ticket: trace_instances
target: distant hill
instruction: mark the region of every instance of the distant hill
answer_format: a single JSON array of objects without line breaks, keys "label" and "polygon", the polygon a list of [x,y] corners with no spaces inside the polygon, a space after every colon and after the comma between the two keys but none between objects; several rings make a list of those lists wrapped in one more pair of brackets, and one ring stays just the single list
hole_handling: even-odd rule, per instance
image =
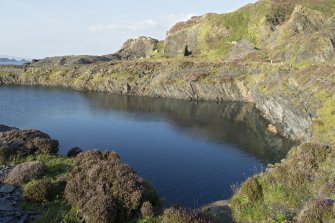
[{"label": "distant hill", "polygon": [[23,63],[21,64],[25,63],[29,63],[30,61],[23,59],[20,60],[7,58],[1,58],[0,56],[0,63]]}]

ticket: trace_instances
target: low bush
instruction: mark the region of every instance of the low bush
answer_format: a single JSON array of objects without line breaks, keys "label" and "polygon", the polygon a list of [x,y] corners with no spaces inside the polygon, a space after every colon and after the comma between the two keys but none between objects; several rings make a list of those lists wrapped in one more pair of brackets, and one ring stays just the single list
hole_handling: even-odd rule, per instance
[{"label": "low bush", "polygon": [[181,208],[170,208],[165,210],[163,216],[162,223],[215,223],[216,221],[210,216],[204,213],[196,211],[191,209]]},{"label": "low bush", "polygon": [[149,218],[154,216],[154,212],[152,204],[149,202],[147,201],[143,203],[141,209],[141,214],[143,218]]},{"label": "low bush", "polygon": [[334,201],[329,199],[311,199],[305,206],[298,216],[298,222],[301,223],[306,223],[325,222],[334,223],[335,221],[335,210]]},{"label": "low bush", "polygon": [[26,162],[18,165],[14,167],[8,175],[5,180],[5,183],[12,184],[21,185],[33,179],[36,179],[42,176],[45,171],[46,167],[44,163],[37,161],[34,161],[30,162]]},{"label": "low bush", "polygon": [[140,215],[140,210],[144,202],[148,201],[154,206],[159,206],[159,201],[158,196],[154,193],[152,188],[127,165],[121,162],[117,154],[109,152],[101,152],[97,150],[93,150],[79,154],[75,159],[74,167],[70,173],[65,190],[65,196],[72,205],[82,212],[85,219],[89,222],[125,222]]},{"label": "low bush", "polygon": [[37,180],[31,183],[30,183],[24,187],[23,195],[25,199],[30,201],[37,202],[42,202],[47,201],[51,199],[53,194],[53,185],[51,181],[49,180]]},{"label": "low bush", "polygon": [[0,164],[2,164],[26,157],[30,155],[41,154],[57,154],[59,145],[58,141],[50,138],[50,136],[42,132],[35,130],[19,130],[15,129],[10,131],[0,132]]}]

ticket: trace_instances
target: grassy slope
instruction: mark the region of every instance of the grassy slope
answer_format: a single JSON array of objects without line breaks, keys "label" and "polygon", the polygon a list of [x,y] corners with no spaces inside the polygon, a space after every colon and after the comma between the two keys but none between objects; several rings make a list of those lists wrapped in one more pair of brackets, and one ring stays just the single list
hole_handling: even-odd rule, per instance
[{"label": "grassy slope", "polygon": [[[286,222],[299,219],[297,217],[308,201],[314,198],[323,199],[335,199],[334,180],[335,180],[334,165],[335,150],[331,147],[311,144],[306,144],[295,148],[290,151],[287,159],[283,162],[270,167],[266,172],[254,177],[248,179],[242,186],[232,199],[232,205],[235,217],[238,221],[245,222]],[[334,222],[335,208],[333,214],[321,212],[319,213],[313,213],[317,208],[308,210],[317,217],[313,218],[308,218],[303,221],[304,223],[313,222]],[[319,217],[323,221],[317,221]]]},{"label": "grassy slope", "polygon": [[283,21],[288,18],[297,3],[313,9],[318,10],[329,16],[335,16],[335,2],[331,0],[324,0],[320,1],[310,0],[283,0],[279,1],[269,0],[264,0],[256,3],[247,5],[236,11],[224,14],[210,14],[202,20],[201,25],[200,41],[199,46],[195,51],[201,58],[214,59],[221,59],[225,57],[233,45],[232,42],[246,39],[258,46],[262,45],[264,40],[271,31],[269,21],[271,19],[278,19]]}]

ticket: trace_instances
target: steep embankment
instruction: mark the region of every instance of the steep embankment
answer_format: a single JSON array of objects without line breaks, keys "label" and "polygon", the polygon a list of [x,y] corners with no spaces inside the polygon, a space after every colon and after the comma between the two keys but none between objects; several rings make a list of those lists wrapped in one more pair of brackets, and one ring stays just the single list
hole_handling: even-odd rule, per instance
[{"label": "steep embankment", "polygon": [[70,87],[79,90],[105,91],[120,94],[175,98],[191,100],[208,100],[219,101],[226,100],[254,102],[264,115],[277,129],[281,134],[293,140],[308,141],[335,142],[330,130],[334,124],[332,106],[334,102],[334,83],[335,73],[332,65],[317,65],[306,68],[284,64],[233,62],[226,63],[202,62],[195,62],[190,59],[175,59],[163,61],[125,61],[101,63],[95,63],[90,65],[70,66],[43,66],[36,64],[24,67],[7,66],[2,68],[0,79],[0,84],[15,84]]}]

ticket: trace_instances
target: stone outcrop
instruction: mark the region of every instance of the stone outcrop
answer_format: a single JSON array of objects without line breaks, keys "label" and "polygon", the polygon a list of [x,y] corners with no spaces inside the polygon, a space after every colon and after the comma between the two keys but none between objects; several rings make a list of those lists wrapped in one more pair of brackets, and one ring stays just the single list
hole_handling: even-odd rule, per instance
[{"label": "stone outcrop", "polygon": [[111,55],[101,56],[85,56],[87,55],[79,56],[67,56],[53,57],[49,57],[35,62],[32,64],[35,64],[47,66],[69,66],[84,65],[88,65],[94,63],[103,62],[107,62],[115,60],[119,60],[121,59],[119,55],[115,54],[109,54]]},{"label": "stone outcrop", "polygon": [[229,53],[225,59],[229,61],[242,60],[246,58],[249,54],[255,53],[260,49],[257,49],[255,45],[251,43],[247,40],[243,39],[233,44],[235,45],[231,48]]},{"label": "stone outcrop", "polygon": [[334,43],[335,35],[335,20],[316,10],[305,7],[301,5],[297,5],[288,20],[278,28],[278,33],[273,34],[277,36],[267,47],[272,55],[274,59],[284,61],[291,61],[293,60],[299,63],[306,61],[321,63],[334,60],[335,58],[335,47]]},{"label": "stone outcrop", "polygon": [[39,213],[31,211],[27,211],[23,210],[19,207],[22,199],[22,191],[19,186],[8,184],[2,183],[2,179],[6,178],[8,174],[14,166],[8,165],[2,165],[0,168],[0,223],[16,223],[20,222],[25,223],[28,219],[31,221],[35,220]]},{"label": "stone outcrop", "polygon": [[191,55],[193,51],[197,46],[199,41],[199,37],[201,29],[200,24],[202,17],[192,17],[189,21],[183,22],[178,23],[169,30],[166,35],[164,50],[164,55],[169,56],[187,56]]},{"label": "stone outcrop", "polygon": [[155,50],[157,50],[157,45],[159,41],[155,39],[148,37],[141,36],[137,39],[130,39],[125,42],[122,47],[116,54],[120,56],[123,60],[133,59],[146,58],[155,53]]}]

